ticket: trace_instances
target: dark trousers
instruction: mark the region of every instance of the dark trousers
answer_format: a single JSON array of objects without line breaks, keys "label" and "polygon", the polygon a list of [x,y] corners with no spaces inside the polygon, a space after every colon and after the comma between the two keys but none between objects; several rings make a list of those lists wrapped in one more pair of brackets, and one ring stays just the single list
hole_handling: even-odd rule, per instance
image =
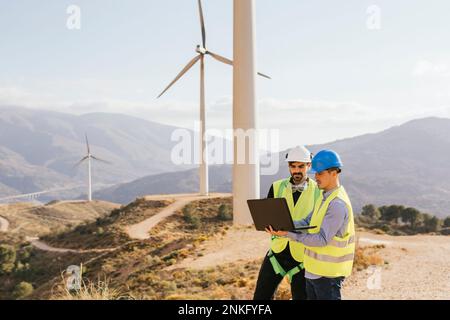
[{"label": "dark trousers", "polygon": [[[253,299],[256,300],[269,300],[273,298],[278,286],[283,278],[281,275],[275,273],[269,258],[266,254],[260,270]],[[307,296],[306,293],[305,270],[303,269],[292,277],[291,290],[293,300],[306,300]],[[289,248],[289,244],[282,252],[275,254],[276,259],[286,272],[299,265],[299,262],[292,258]]]},{"label": "dark trousers", "polygon": [[341,300],[341,292],[340,292],[344,278],[345,277],[330,278],[322,277],[318,279],[306,279],[306,289],[308,300]]}]

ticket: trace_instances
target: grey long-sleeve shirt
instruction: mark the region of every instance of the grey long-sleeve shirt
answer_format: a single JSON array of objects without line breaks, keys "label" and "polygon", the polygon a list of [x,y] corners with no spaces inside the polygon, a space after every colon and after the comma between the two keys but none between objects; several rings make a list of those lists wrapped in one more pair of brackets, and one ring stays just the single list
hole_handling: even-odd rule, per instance
[{"label": "grey long-sleeve shirt", "polygon": [[[319,232],[314,234],[304,233],[297,233],[289,232],[287,235],[290,239],[301,242],[307,246],[316,247],[322,247],[327,245],[335,235],[342,237],[345,233],[347,226],[349,217],[349,213],[347,208],[345,202],[338,198],[335,198],[330,202]],[[306,218],[295,223],[296,226],[309,226],[312,215],[312,211]],[[305,277],[311,279],[319,279],[321,276],[310,273],[307,269],[305,272]],[[323,199],[322,204],[323,204],[335,189],[323,193]]]}]

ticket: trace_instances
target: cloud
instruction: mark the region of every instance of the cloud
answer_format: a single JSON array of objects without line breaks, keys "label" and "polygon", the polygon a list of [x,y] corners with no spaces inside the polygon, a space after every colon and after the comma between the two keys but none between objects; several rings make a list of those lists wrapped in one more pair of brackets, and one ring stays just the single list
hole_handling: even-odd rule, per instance
[{"label": "cloud", "polygon": [[421,61],[417,61],[413,68],[412,73],[413,76],[418,77],[428,76],[441,77],[450,77],[450,68],[448,64],[444,63],[436,63],[426,60],[419,60]]},{"label": "cloud", "polygon": [[0,87],[0,107],[9,106],[13,106],[24,107],[32,109],[54,111],[75,114],[82,114],[95,112],[120,113],[131,115],[157,122],[167,123],[171,123],[180,125],[187,120],[198,118],[198,103],[185,102],[174,100],[153,100],[148,102],[142,101],[134,101],[123,99],[106,99],[101,97],[90,99],[79,99],[73,100],[43,93],[30,91],[19,87]]},{"label": "cloud", "polygon": [[31,93],[21,88],[17,87],[0,87],[0,104],[5,105],[16,105],[27,106],[33,104],[33,102],[40,101],[46,98],[42,96],[44,95],[35,96]]},{"label": "cloud", "polygon": [[[439,105],[410,108],[406,106],[400,106],[393,108],[378,106],[370,106],[354,101],[340,101],[297,99],[284,99],[266,98],[258,101],[258,127],[262,129],[279,130],[281,149],[298,144],[315,144],[382,130],[409,120],[431,116],[450,117],[450,104],[446,104],[444,99]],[[162,100],[134,101],[123,99],[80,99],[76,101],[64,100],[59,97],[32,92],[16,87],[0,88],[0,105],[10,105],[22,106],[34,109],[41,109],[78,114],[97,112],[122,113],[152,121],[191,129],[195,129],[195,124],[199,119],[199,106],[197,101]],[[232,128],[232,96],[225,96],[207,103],[207,129],[225,130]]]}]

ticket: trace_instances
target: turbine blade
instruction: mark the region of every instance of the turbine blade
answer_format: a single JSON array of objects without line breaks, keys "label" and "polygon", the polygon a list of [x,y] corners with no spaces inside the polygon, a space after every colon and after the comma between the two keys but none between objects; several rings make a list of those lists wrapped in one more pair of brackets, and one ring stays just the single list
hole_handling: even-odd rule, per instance
[{"label": "turbine blade", "polygon": [[199,10],[200,20],[202,36],[202,42],[203,48],[206,48],[206,35],[204,19],[202,6],[201,1],[202,0],[198,0],[198,4]]},{"label": "turbine blade", "polygon": [[157,98],[161,97],[171,86],[187,72],[196,62],[200,59],[201,55],[198,55],[192,59],[183,69],[176,77],[164,90],[161,94],[159,94]]},{"label": "turbine blade", "polygon": [[[207,51],[207,54],[211,55],[214,58],[219,61],[232,66],[233,65],[233,61],[217,54],[210,51]],[[257,74],[260,76],[264,77],[268,79],[270,79],[272,78],[262,73],[258,72]]]},{"label": "turbine blade", "polygon": [[268,79],[271,79],[271,77],[259,72],[257,74],[260,76],[264,77]]},{"label": "turbine blade", "polygon": [[94,156],[91,156],[91,158],[97,161],[102,162],[108,164],[112,164],[111,162],[98,158]]},{"label": "turbine blade", "polygon": [[85,132],[85,137],[87,149],[87,153],[90,154],[90,149],[87,135]]},{"label": "turbine blade", "polygon": [[211,55],[212,57],[220,62],[227,64],[232,66],[233,64],[232,60],[226,58],[210,51],[207,51],[207,54]]},{"label": "turbine blade", "polygon": [[74,169],[79,166],[82,162],[88,158],[88,156],[86,156],[84,157],[71,168]]}]

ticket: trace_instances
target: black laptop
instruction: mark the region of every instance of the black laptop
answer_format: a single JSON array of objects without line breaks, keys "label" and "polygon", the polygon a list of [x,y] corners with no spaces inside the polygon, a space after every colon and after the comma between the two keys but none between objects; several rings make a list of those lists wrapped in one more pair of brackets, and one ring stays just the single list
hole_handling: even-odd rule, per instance
[{"label": "black laptop", "polygon": [[287,203],[285,198],[269,198],[265,199],[249,199],[247,201],[256,229],[263,232],[270,224],[275,231],[289,231],[294,232],[309,229],[316,228],[316,226],[304,226],[295,228]]}]

